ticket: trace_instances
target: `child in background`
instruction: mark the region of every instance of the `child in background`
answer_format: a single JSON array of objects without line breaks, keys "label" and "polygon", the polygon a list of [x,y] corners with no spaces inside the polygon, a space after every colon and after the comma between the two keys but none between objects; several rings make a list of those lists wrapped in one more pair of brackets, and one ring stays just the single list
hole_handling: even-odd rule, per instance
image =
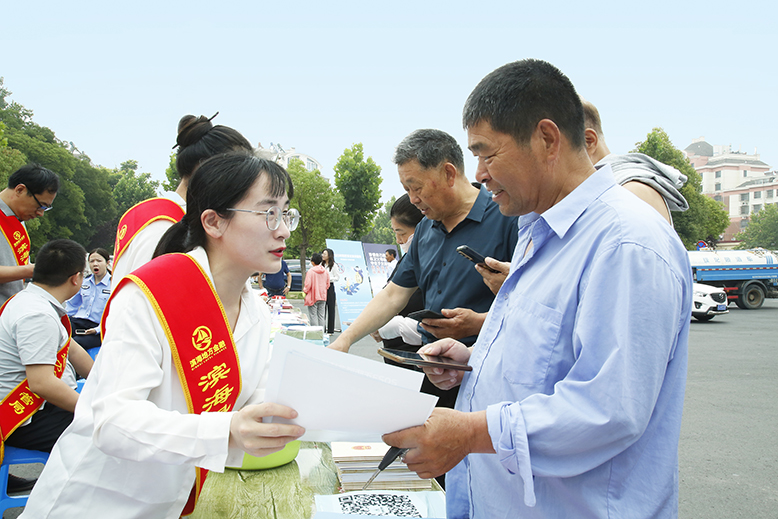
[{"label": "child in background", "polygon": [[303,292],[305,297],[304,304],[308,308],[309,322],[310,326],[325,326],[325,305],[327,297],[327,292],[330,284],[329,277],[327,272],[322,264],[322,255],[318,253],[314,253],[311,258],[311,262],[313,266],[306,274]]}]

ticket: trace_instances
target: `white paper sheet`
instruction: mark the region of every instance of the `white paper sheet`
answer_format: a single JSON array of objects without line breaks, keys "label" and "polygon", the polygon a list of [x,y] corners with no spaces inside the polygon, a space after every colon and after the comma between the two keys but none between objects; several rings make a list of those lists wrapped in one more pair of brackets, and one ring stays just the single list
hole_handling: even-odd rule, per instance
[{"label": "white paper sheet", "polygon": [[[424,375],[418,372],[395,367],[357,356],[345,354],[283,335],[275,335],[265,400],[289,406],[298,411],[298,417],[290,422],[306,427],[306,434],[299,439],[306,441],[381,441],[381,434],[423,424],[434,409],[437,397],[418,392]],[[288,422],[274,417],[273,421]]]}]

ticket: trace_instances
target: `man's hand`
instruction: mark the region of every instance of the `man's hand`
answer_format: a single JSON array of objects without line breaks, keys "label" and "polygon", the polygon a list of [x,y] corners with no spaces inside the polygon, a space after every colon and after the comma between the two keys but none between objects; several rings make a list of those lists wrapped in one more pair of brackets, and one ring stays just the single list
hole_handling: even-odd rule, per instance
[{"label": "man's hand", "polygon": [[266,416],[276,416],[289,419],[297,418],[297,412],[289,407],[273,403],[263,403],[258,405],[249,405],[234,413],[230,423],[230,446],[237,447],[251,455],[259,457],[267,455],[280,450],[289,442],[295,440],[304,434],[305,429],[296,425],[280,423],[263,423],[262,418]]},{"label": "man's hand", "polygon": [[327,348],[346,353],[348,353],[351,343],[341,335],[333,342],[328,345]]},{"label": "man's hand", "polygon": [[[456,340],[446,338],[426,345],[419,349],[419,353],[450,358],[455,361],[465,363],[469,360],[472,350]],[[424,367],[423,370],[431,382],[437,387],[444,390],[448,390],[460,385],[465,371],[430,367]]]},{"label": "man's hand", "polygon": [[284,296],[285,296],[289,293],[290,289],[290,286],[288,285],[284,287],[283,292]]},{"label": "man's hand", "polygon": [[494,273],[480,265],[476,265],[476,270],[482,275],[484,283],[488,286],[491,291],[496,295],[508,275],[510,268],[510,262],[501,262],[490,257],[485,258],[486,265],[495,270],[499,271],[499,273]]},{"label": "man's hand", "polygon": [[411,449],[403,458],[409,469],[415,472],[422,478],[436,477],[449,471],[471,452],[494,452],[488,432],[485,411],[474,413],[465,413],[445,408],[436,408],[428,420],[423,425],[384,435],[383,441],[392,446]]},{"label": "man's hand", "polygon": [[467,308],[456,308],[454,309],[441,309],[441,313],[448,319],[423,319],[421,325],[425,330],[434,335],[437,339],[448,338],[459,339],[475,335],[478,335],[485,319],[486,314],[479,314]]}]

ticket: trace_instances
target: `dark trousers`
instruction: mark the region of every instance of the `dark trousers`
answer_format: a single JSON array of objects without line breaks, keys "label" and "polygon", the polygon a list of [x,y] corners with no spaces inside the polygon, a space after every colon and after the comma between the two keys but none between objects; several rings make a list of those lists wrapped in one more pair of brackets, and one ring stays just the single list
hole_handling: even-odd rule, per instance
[{"label": "dark trousers", "polygon": [[327,292],[326,306],[325,310],[326,316],[326,333],[330,334],[334,333],[335,323],[335,316],[336,296],[334,284],[331,282]]},{"label": "dark trousers", "polygon": [[92,335],[76,335],[76,329],[89,329],[99,327],[99,323],[83,318],[70,317],[72,332],[72,336],[75,341],[85,349],[89,349],[101,346],[101,337],[100,333]]},{"label": "dark trousers", "polygon": [[18,448],[50,452],[60,436],[73,420],[74,414],[64,410],[50,403],[46,403],[44,407],[33,415],[31,424],[16,429],[4,443]]}]

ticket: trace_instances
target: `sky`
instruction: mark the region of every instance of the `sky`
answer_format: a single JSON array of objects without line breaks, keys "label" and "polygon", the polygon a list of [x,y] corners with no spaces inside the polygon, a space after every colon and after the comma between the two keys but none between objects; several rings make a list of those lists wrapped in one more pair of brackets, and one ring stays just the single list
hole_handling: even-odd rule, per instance
[{"label": "sky", "polygon": [[138,160],[139,170],[163,181],[179,119],[186,114],[210,116],[219,111],[214,123],[235,127],[253,143],[269,147],[271,142],[308,154],[323,164],[323,176],[334,180],[333,167],[344,150],[359,142],[382,169],[382,200],[403,194],[392,159],[395,146],[415,128],[439,128],[453,135],[465,150],[467,177],[474,181],[475,161],[466,149],[467,138],[461,124],[461,110],[468,95],[484,76],[501,65],[527,57],[553,62],[570,78],[580,94],[599,107],[606,141],[613,153],[627,153],[655,127],[664,128],[677,148],[684,149],[696,138],[761,155],[762,160],[778,170],[778,107],[773,94],[776,84],[776,2],[667,1],[641,2],[608,1],[576,2],[405,1],[379,2],[156,1],[110,2],[9,1],[1,7],[0,74],[13,100],[33,111],[35,123],[51,128],[60,140],[72,142],[96,164],[112,168],[129,159]]}]

